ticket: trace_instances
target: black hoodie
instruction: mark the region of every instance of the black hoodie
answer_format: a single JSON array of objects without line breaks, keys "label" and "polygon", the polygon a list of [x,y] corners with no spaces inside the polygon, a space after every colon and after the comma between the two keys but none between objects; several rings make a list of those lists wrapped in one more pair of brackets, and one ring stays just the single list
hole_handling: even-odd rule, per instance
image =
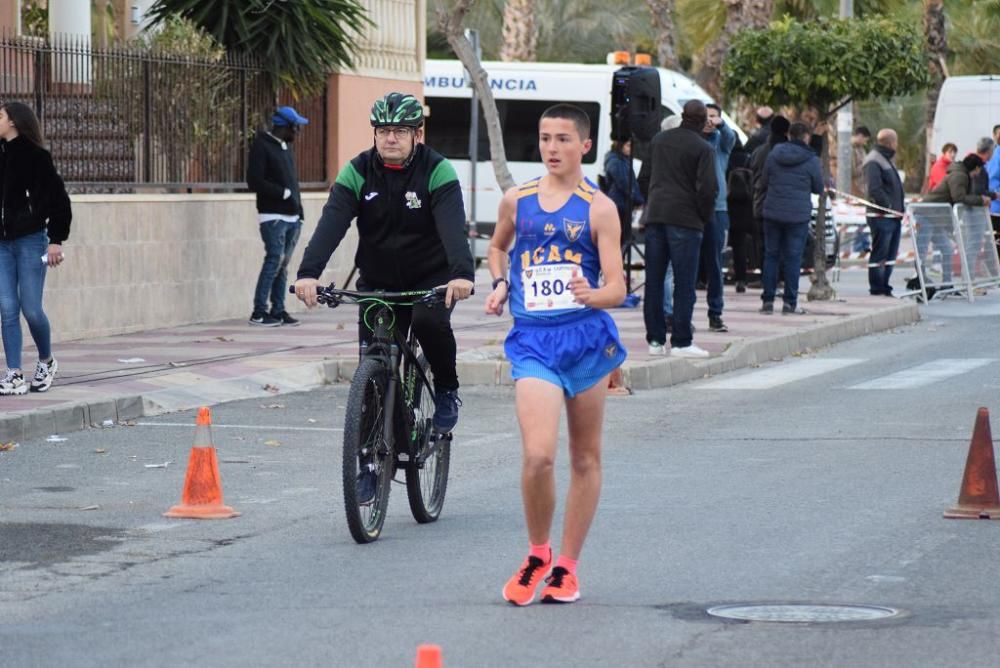
[{"label": "black hoodie", "polygon": [[23,136],[19,136],[9,141],[0,141],[0,228],[0,240],[12,240],[47,229],[50,243],[61,244],[68,238],[72,216],[70,200],[62,179],[56,171],[49,151],[33,143]]}]

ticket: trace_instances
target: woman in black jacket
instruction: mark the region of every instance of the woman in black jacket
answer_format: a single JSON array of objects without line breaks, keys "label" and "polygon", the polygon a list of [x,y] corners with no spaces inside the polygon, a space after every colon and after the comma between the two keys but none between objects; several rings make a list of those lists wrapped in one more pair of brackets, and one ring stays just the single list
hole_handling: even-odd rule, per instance
[{"label": "woman in black jacket", "polygon": [[62,244],[68,236],[71,218],[70,202],[62,180],[56,171],[50,153],[44,147],[38,120],[29,106],[16,102],[0,104],[0,319],[7,372],[0,382],[0,395],[19,395],[29,391],[21,366],[22,344],[20,316],[23,312],[40,358],[29,387],[33,391],[45,392],[51,385],[58,366],[51,352],[50,324],[41,306],[46,268],[57,266],[63,262]]}]

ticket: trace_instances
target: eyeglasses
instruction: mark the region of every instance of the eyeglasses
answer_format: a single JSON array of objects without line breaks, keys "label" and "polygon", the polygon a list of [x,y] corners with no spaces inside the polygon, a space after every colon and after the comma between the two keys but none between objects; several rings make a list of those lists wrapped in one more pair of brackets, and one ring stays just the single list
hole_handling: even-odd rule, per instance
[{"label": "eyeglasses", "polygon": [[410,133],[412,129],[408,127],[403,126],[399,127],[376,127],[375,132],[376,136],[380,138],[386,138],[390,133],[397,139],[401,139],[407,137]]}]

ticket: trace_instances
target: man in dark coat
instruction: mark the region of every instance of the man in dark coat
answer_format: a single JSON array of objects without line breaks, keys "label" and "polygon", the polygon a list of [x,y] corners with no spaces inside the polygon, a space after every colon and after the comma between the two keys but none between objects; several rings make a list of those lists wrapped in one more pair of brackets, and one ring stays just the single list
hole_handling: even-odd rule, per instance
[{"label": "man in dark coat", "polygon": [[872,250],[868,261],[869,289],[871,295],[892,296],[892,288],[889,281],[894,268],[899,248],[904,201],[904,189],[897,170],[892,160],[898,147],[898,137],[894,130],[886,128],[878,132],[875,146],[862,163],[868,197],[877,207],[867,207],[867,218],[872,237]]},{"label": "man in dark coat", "polygon": [[707,120],[707,109],[702,101],[690,100],[684,105],[680,127],[658,133],[652,140],[650,148],[650,181],[645,222],[646,278],[644,300],[644,316],[650,355],[665,355],[666,325],[663,309],[663,285],[667,262],[674,266],[673,323],[670,341],[672,356],[693,358],[707,357],[709,353],[694,344],[691,323],[695,298],[695,287],[703,230],[713,219],[718,188],[714,149],[700,136]]},{"label": "man in dark coat", "polygon": [[808,234],[812,210],[811,195],[821,193],[823,185],[819,160],[805,142],[810,130],[804,123],[793,123],[789,130],[789,140],[774,147],[767,159],[761,179],[766,194],[763,207],[765,250],[763,273],[762,313],[773,314],[777,283],[778,265],[780,255],[784,284],[782,314],[794,314],[803,312],[797,305],[798,286],[802,257]]}]

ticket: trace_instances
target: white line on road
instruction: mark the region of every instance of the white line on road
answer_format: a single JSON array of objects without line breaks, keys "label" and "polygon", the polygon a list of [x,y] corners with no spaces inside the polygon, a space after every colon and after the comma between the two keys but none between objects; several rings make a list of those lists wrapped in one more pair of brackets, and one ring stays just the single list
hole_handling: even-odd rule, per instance
[{"label": "white line on road", "polygon": [[887,389],[908,389],[920,387],[971,371],[997,361],[994,359],[974,358],[970,359],[942,359],[920,365],[878,378],[847,387],[854,390]]},{"label": "white line on road", "polygon": [[696,389],[725,390],[749,390],[768,389],[814,376],[830,372],[867,361],[863,359],[853,358],[824,358],[822,359],[803,359],[780,364],[741,375],[723,378],[698,385]]},{"label": "white line on road", "polygon": [[[281,425],[251,425],[229,424],[212,424],[212,429],[240,429],[263,430],[303,431],[314,432],[342,432],[343,428],[305,427],[301,427]],[[141,422],[137,422],[135,426],[160,427],[181,427],[189,429],[194,429],[193,425],[186,423]]]}]

